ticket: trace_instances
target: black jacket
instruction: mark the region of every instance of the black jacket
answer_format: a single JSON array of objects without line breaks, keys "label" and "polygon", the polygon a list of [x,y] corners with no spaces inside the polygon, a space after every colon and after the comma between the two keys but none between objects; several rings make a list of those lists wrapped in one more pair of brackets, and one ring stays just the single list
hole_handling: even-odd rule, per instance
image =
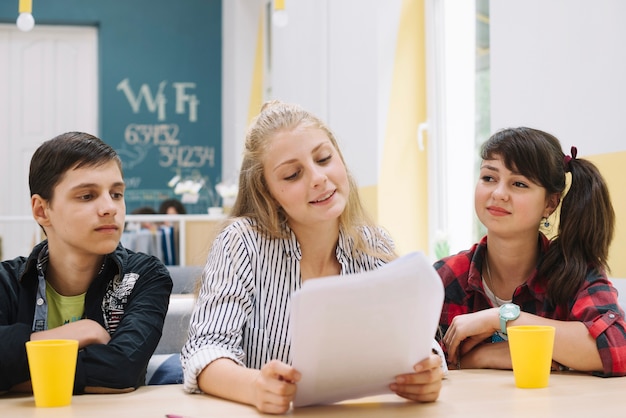
[{"label": "black jacket", "polygon": [[[108,344],[94,344],[81,349],[78,354],[74,390],[75,394],[84,393],[86,386],[121,389],[136,388],[144,383],[147,365],[160,339],[172,288],[172,280],[166,267],[155,257],[140,253],[135,253],[119,245],[114,252],[106,256],[102,271],[91,284],[86,294],[84,317],[98,322],[109,332],[111,338]],[[20,257],[0,263],[0,391],[7,390],[16,384],[30,380],[25,344],[33,331],[45,329],[46,307],[45,285],[43,274],[37,266],[38,261],[44,265],[47,261],[47,240],[36,246],[28,258]]]}]

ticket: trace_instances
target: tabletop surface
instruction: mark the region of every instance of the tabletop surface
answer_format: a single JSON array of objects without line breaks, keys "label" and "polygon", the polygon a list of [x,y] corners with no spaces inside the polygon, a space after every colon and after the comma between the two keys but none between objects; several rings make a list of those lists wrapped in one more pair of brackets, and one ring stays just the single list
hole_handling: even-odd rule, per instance
[{"label": "tabletop surface", "polygon": [[[316,406],[292,409],[286,416],[331,417],[460,417],[467,418],[488,416],[521,417],[551,417],[626,416],[626,378],[601,378],[588,375],[563,372],[552,373],[548,389],[520,389],[515,387],[512,371],[480,370],[453,370],[444,382],[439,399],[435,403],[421,404],[406,401],[393,394],[383,395],[348,401],[332,405]],[[0,410],[3,417],[88,417],[93,418],[108,417],[165,417],[169,415],[187,418],[218,417],[253,417],[264,416],[251,407],[201,394],[188,394],[182,391],[182,385],[145,386],[132,393],[105,395],[81,395],[73,397],[71,406],[52,408],[35,408],[32,395],[18,395],[12,394],[0,396]]]}]

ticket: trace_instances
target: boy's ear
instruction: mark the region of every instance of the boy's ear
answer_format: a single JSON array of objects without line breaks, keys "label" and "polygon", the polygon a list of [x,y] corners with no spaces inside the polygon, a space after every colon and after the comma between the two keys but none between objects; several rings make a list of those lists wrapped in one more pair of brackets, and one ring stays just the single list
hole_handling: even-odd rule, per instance
[{"label": "boy's ear", "polygon": [[38,224],[42,226],[49,226],[50,223],[47,211],[49,204],[48,200],[44,199],[39,194],[34,194],[31,198],[31,205],[32,213],[33,217]]}]

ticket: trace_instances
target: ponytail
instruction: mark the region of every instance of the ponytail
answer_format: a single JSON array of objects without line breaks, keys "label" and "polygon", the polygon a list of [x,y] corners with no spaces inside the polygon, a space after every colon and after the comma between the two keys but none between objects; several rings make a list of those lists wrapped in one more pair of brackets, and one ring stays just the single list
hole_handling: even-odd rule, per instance
[{"label": "ponytail", "polygon": [[548,297],[554,306],[565,306],[575,295],[586,278],[588,269],[592,268],[598,271],[608,271],[608,257],[609,247],[614,235],[615,215],[606,183],[596,166],[588,160],[576,159],[576,149],[572,146],[572,157],[565,156],[565,170],[571,172],[571,187],[562,200],[558,232],[558,236],[554,239],[541,264],[538,273],[540,277],[548,277]]}]

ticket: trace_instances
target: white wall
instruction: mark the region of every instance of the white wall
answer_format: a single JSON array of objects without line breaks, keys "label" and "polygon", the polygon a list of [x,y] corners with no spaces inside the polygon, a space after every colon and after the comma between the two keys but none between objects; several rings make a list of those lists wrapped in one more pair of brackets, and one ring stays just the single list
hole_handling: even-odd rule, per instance
[{"label": "white wall", "polygon": [[[395,44],[396,27],[401,0],[394,0],[382,5],[372,0],[299,0],[286,2],[289,23],[284,27],[271,26],[271,42],[265,56],[269,60],[267,78],[268,90],[265,98],[297,103],[318,116],[328,124],[337,137],[350,170],[361,187],[377,184],[380,163],[379,159],[389,94],[389,80]],[[226,178],[237,172],[240,165],[242,148],[248,120],[249,103],[259,17],[265,5],[265,0],[229,0],[223,2],[223,146],[223,174]]]},{"label": "white wall", "polygon": [[568,154],[571,145],[577,145],[580,156],[626,150],[623,129],[623,121],[626,109],[624,102],[626,95],[626,48],[623,43],[626,38],[626,0],[498,0],[490,2],[491,68],[491,117],[492,131],[505,127],[524,125],[544,130],[558,136]]},{"label": "white wall", "polygon": [[248,119],[249,103],[253,74],[254,57],[259,20],[264,0],[223,0],[222,5],[222,33],[223,39],[222,50],[222,174],[225,180],[237,175],[241,164],[241,158]]},{"label": "white wall", "polygon": [[376,4],[367,0],[364,8],[356,5],[354,0],[330,0],[328,11],[328,89],[327,93],[328,107],[328,123],[337,137],[350,170],[355,173],[360,186],[377,185],[380,163],[378,149],[383,137],[379,135],[380,126],[379,119],[378,67],[377,30],[378,17]]},{"label": "white wall", "polygon": [[328,122],[328,86],[329,66],[328,50],[329,46],[328,23],[328,0],[300,0],[286,2],[286,10],[288,14],[288,24],[283,27],[271,26],[271,55],[269,80],[271,92],[271,98],[292,103],[297,103]]}]

